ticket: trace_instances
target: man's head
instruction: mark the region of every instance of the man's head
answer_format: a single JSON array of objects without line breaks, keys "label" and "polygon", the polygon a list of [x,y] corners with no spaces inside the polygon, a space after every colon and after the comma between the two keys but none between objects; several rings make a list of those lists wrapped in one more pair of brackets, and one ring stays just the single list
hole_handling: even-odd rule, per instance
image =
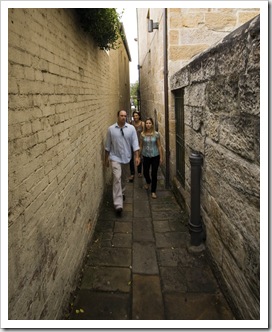
[{"label": "man's head", "polygon": [[119,110],[117,114],[118,118],[117,121],[119,126],[124,126],[125,122],[126,122],[127,114],[125,110],[120,110],[120,112]]}]

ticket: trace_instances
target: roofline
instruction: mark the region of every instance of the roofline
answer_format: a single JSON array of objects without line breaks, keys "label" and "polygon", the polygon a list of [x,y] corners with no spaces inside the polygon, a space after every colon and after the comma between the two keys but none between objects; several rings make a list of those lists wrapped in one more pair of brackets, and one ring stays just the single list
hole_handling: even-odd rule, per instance
[{"label": "roofline", "polygon": [[127,54],[130,62],[132,61],[129,49],[128,43],[126,37],[124,26],[122,22],[121,22],[120,26],[120,30],[122,33],[122,38]]}]

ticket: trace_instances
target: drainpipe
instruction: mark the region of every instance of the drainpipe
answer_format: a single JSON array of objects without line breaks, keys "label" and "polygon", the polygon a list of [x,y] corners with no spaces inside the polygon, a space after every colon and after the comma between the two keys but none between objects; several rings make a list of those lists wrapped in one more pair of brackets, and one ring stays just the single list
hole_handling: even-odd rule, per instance
[{"label": "drainpipe", "polygon": [[202,155],[198,152],[192,152],[189,158],[191,166],[191,214],[189,224],[189,229],[191,237],[191,246],[199,246],[202,244],[205,237],[205,232],[202,226],[202,219],[200,213],[200,188],[201,172],[201,168],[203,164],[203,159]]},{"label": "drainpipe", "polygon": [[169,112],[168,91],[168,37],[167,16],[167,8],[165,8],[164,11],[164,16],[163,37],[164,59],[164,95],[165,117],[165,152],[166,156],[165,157],[165,187],[168,189],[170,186],[170,169],[169,164],[170,160],[169,141]]},{"label": "drainpipe", "polygon": [[137,67],[138,71],[138,87],[139,91],[137,91],[138,110],[140,113],[141,111],[141,102],[140,85],[141,74],[140,71],[141,67],[139,63],[139,36],[138,19],[138,10],[136,7],[136,14],[137,30],[137,40],[138,48],[137,46],[138,56],[138,63]]}]

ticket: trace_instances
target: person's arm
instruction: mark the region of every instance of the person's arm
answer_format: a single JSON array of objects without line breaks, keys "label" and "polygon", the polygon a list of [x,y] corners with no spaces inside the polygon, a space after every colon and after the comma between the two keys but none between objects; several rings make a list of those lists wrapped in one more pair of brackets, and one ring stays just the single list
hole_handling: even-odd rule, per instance
[{"label": "person's arm", "polygon": [[137,151],[134,151],[134,159],[137,167],[140,163],[139,152],[139,150],[135,150]]},{"label": "person's arm", "polygon": [[143,147],[143,140],[142,135],[140,135],[140,139],[139,146],[140,146],[139,153],[139,158],[141,158],[141,155]]},{"label": "person's arm", "polygon": [[160,136],[158,136],[156,141],[160,156],[160,165],[162,164],[163,160],[162,146],[161,145]]},{"label": "person's arm", "polygon": [[140,163],[139,152],[139,145],[138,138],[136,130],[134,126],[131,127],[133,128],[132,135],[132,143],[131,145],[133,149],[135,163],[137,167]]},{"label": "person's arm", "polygon": [[111,145],[110,138],[110,132],[108,128],[107,134],[105,146],[105,148],[104,163],[106,167],[109,167],[109,154],[110,154],[109,150]]},{"label": "person's arm", "polygon": [[105,152],[105,158],[104,162],[106,167],[109,167],[109,153],[106,149]]}]

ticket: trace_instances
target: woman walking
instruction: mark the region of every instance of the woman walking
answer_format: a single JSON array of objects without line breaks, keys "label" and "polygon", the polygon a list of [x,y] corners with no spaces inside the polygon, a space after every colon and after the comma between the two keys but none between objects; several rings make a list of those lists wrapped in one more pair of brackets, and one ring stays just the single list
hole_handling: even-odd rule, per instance
[{"label": "woman walking", "polygon": [[[140,153],[143,157],[143,172],[146,182],[145,189],[148,190],[151,183],[151,198],[157,198],[156,194],[157,182],[157,174],[159,165],[161,165],[163,160],[161,143],[160,140],[160,135],[154,128],[153,118],[147,118],[145,122],[145,127],[140,137]],[[150,166],[151,168],[151,178],[150,175]]]},{"label": "woman walking", "polygon": [[[136,111],[134,111],[132,115],[133,117],[133,121],[131,121],[131,123],[135,128],[137,133],[139,144],[140,142],[140,136],[144,128],[144,123],[141,119],[141,117],[140,112]],[[130,161],[130,173],[129,182],[133,182],[135,174],[135,167],[134,160],[134,156],[132,153],[132,158]],[[138,177],[142,177],[142,163],[140,160],[140,164],[137,167]]]}]

